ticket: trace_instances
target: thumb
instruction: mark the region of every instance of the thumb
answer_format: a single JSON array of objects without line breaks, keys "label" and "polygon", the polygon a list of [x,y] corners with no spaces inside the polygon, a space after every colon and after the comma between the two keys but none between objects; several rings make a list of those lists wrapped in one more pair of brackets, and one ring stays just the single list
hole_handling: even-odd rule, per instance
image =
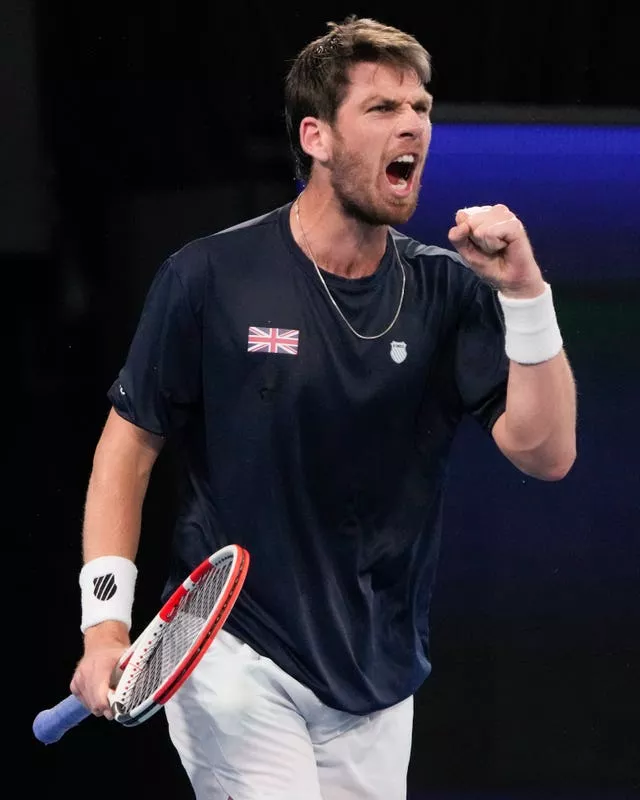
[{"label": "thumb", "polygon": [[463,244],[465,241],[469,239],[471,233],[471,229],[467,222],[460,220],[457,225],[451,227],[448,233],[448,238],[451,243],[455,245]]}]

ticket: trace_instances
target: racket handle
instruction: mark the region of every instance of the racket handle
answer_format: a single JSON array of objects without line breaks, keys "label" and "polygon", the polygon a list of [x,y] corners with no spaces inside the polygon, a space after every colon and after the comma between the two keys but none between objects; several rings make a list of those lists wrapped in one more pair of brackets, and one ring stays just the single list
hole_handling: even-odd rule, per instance
[{"label": "racket handle", "polygon": [[91,712],[73,695],[69,696],[51,708],[43,710],[35,717],[32,728],[37,739],[45,744],[50,744],[57,741],[70,729],[89,716]]}]

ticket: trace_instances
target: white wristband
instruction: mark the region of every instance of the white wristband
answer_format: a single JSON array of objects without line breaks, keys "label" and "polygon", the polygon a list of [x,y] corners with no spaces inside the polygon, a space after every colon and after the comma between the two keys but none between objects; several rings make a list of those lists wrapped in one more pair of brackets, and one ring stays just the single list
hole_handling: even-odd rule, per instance
[{"label": "white wristband", "polygon": [[537,364],[551,359],[561,351],[563,343],[556,316],[550,284],[546,283],[543,294],[533,298],[521,299],[507,298],[498,291],[498,298],[503,310],[505,325],[505,351],[510,360],[523,364]]},{"label": "white wristband", "polygon": [[119,556],[103,556],[90,560],[81,568],[79,580],[81,591],[81,606],[82,610],[81,629],[83,634],[87,628],[108,620],[116,620],[125,623],[129,631],[132,623],[132,610],[137,569],[133,561]]}]

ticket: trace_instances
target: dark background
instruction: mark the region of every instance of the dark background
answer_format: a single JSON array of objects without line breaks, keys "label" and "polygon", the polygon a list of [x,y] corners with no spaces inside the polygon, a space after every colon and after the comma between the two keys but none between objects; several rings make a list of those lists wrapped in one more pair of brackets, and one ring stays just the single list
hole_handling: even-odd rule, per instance
[{"label": "dark background", "polygon": [[[63,697],[81,648],[78,586],[82,508],[92,454],[108,409],[105,393],[121,364],[149,281],[163,258],[187,240],[269,210],[293,197],[295,188],[284,135],[281,89],[288,63],[308,40],[325,32],[325,22],[353,12],[402,27],[417,36],[433,55],[434,137],[419,210],[407,229],[418,238],[444,246],[454,212],[460,206],[504,201],[522,216],[550,283],[579,391],[579,456],[571,475],[557,485],[532,481],[517,473],[471,425],[462,426],[452,465],[443,549],[432,615],[434,672],[417,695],[410,798],[640,798],[640,584],[638,428],[640,348],[640,64],[632,6],[624,3],[436,4],[329,3],[291,11],[286,4],[193,2],[145,4],[32,3],[3,0],[0,177],[0,248],[8,335],[5,339],[5,417],[9,443],[5,573],[21,591],[6,610],[18,623],[10,636],[23,667],[5,647],[5,663],[19,674],[4,684],[19,733],[10,735],[21,796],[134,797],[146,789],[159,797],[188,798],[190,791],[159,716],[131,731],[92,718],[48,748],[32,739],[30,724],[36,712]],[[146,504],[135,618],[141,623],[156,609],[165,570],[172,503],[170,449],[159,461]]]}]

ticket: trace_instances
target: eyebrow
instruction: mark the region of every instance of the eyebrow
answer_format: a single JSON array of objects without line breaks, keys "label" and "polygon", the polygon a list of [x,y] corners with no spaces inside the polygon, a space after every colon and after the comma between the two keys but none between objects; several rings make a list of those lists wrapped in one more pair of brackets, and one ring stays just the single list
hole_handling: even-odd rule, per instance
[{"label": "eyebrow", "polygon": [[[367,97],[363,101],[362,106],[367,106],[378,103],[388,105],[392,107],[396,107],[401,104],[398,100],[379,94],[375,94]],[[429,107],[433,107],[433,97],[430,93],[425,91],[425,93],[418,99],[412,103],[412,105],[423,104]]]}]

